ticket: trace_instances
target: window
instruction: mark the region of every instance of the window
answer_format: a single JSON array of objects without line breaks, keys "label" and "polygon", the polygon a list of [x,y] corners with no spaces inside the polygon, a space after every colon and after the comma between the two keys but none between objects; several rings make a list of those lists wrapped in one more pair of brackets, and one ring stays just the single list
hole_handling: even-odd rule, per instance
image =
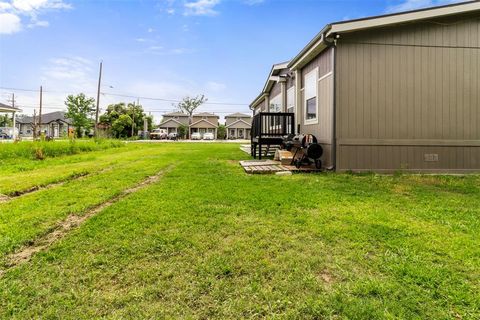
[{"label": "window", "polygon": [[317,103],[317,78],[318,68],[312,71],[305,75],[304,80],[304,85],[305,119],[305,123],[315,123],[317,119],[318,108]]},{"label": "window", "polygon": [[287,110],[286,108],[287,113],[294,113],[295,103],[295,87],[291,87],[291,88],[287,90]]},{"label": "window", "polygon": [[306,120],[309,120],[316,119],[316,97],[315,97],[308,99],[306,102]]},{"label": "window", "polygon": [[[280,113],[281,111],[281,93],[270,100],[270,112],[276,113]],[[275,116],[272,120],[273,120],[271,124],[272,126],[276,126],[280,125],[280,117]]]},{"label": "window", "polygon": [[278,95],[271,99],[270,104],[270,112],[276,112],[274,113],[281,112],[281,95]]}]

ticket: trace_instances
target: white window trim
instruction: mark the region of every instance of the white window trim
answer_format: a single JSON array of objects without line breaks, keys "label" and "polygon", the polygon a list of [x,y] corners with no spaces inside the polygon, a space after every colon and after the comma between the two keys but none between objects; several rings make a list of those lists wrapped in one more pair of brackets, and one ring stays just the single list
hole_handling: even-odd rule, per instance
[{"label": "white window trim", "polygon": [[[282,97],[281,93],[275,96],[276,97],[271,98],[269,102],[270,104],[268,108],[268,112],[279,113],[281,113],[282,112],[281,107],[280,107],[280,111],[271,111],[270,109],[272,102],[273,101],[278,98],[280,100],[280,104],[279,105],[281,106],[282,103],[281,102]],[[271,130],[276,129],[280,129],[280,125],[272,125],[274,126],[270,126],[270,128]]]},{"label": "white window trim", "polygon": [[[304,123],[305,125],[318,124],[319,101],[318,92],[318,74],[319,68],[317,67],[303,76],[304,80],[303,78],[304,84],[304,90],[306,87],[306,79],[313,74],[317,80],[316,82],[315,80],[315,87],[316,109],[316,117],[313,119],[307,119],[307,100],[308,100],[313,97],[310,97],[308,99],[304,92],[303,102],[304,107],[303,109]],[[305,92],[306,90],[303,91]]]},{"label": "white window trim", "polygon": [[295,86],[293,86],[287,90],[287,101],[286,112],[288,112],[289,107],[288,102],[288,98],[289,94],[293,95],[293,113],[296,113],[295,95]]}]

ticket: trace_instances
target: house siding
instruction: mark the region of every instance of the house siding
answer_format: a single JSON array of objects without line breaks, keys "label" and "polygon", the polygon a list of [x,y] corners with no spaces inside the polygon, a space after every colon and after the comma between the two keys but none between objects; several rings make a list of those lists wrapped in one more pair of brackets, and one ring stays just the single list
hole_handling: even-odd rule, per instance
[{"label": "house siding", "polygon": [[[329,167],[333,165],[331,152],[332,150],[333,114],[333,99],[334,95],[333,80],[333,49],[327,49],[309,63],[302,68],[299,73],[301,78],[300,81],[302,88],[299,94],[300,98],[297,102],[297,122],[300,126],[300,133],[305,134],[312,134],[316,136],[324,150],[324,154],[322,160],[324,166]],[[317,80],[318,79],[317,85],[318,123],[312,124],[305,124],[305,115],[304,110],[305,106],[304,97],[304,81],[305,75],[318,68]]]},{"label": "house siding", "polygon": [[[250,124],[251,124],[252,120],[252,118],[248,117],[225,117],[225,121],[226,121],[225,125],[227,126],[232,124],[233,123],[234,123],[240,119]],[[244,123],[243,126],[246,126]],[[249,127],[250,129],[250,126]]]},{"label": "house siding", "polygon": [[281,83],[277,82],[276,81],[273,85],[271,90],[270,91],[270,99],[271,99],[281,94]]},{"label": "house siding", "polygon": [[[480,77],[480,18],[471,16],[444,19],[342,35],[337,46],[336,100],[337,114],[337,169],[341,171],[347,170],[366,171],[422,170],[443,171],[472,170],[480,168]],[[430,155],[436,155],[438,161],[427,160]]]}]

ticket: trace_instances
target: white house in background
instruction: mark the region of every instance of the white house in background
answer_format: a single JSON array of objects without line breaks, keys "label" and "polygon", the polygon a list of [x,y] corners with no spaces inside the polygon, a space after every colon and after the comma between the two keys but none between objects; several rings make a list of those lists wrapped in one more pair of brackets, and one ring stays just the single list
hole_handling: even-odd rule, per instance
[{"label": "white house in background", "polygon": [[250,135],[251,129],[252,119],[250,115],[239,113],[236,113],[225,116],[226,126],[227,139],[250,139]]}]

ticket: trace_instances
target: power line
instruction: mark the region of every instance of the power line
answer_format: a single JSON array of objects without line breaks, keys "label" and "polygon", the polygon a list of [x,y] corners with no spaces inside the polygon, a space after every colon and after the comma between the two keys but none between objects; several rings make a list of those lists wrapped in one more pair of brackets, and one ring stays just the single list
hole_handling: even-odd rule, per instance
[{"label": "power line", "polygon": [[[174,110],[170,108],[171,109],[153,109],[145,108],[143,112],[162,113],[173,112]],[[43,104],[43,109],[56,110],[66,110],[66,107],[56,107],[55,105]],[[207,110],[204,112],[209,112],[217,114],[229,114],[233,112],[231,111],[227,111],[211,110]],[[37,106],[26,105],[17,106],[20,108],[25,109],[35,109],[39,107]],[[105,111],[107,109],[105,108],[100,108],[101,111]]]},{"label": "power line", "polygon": [[[144,100],[161,101],[166,102],[177,103],[182,102],[182,100],[153,97],[142,96],[125,94],[115,93],[111,93],[101,92],[102,95],[129,98],[135,98]],[[241,103],[219,102],[208,102],[208,101],[203,104],[208,105],[218,105],[241,106],[247,106],[250,104],[245,103]],[[15,91],[34,92],[38,92],[38,90],[21,88],[0,87],[0,89],[5,90]],[[71,92],[51,91],[44,90],[43,93],[54,93],[71,94]]]}]

